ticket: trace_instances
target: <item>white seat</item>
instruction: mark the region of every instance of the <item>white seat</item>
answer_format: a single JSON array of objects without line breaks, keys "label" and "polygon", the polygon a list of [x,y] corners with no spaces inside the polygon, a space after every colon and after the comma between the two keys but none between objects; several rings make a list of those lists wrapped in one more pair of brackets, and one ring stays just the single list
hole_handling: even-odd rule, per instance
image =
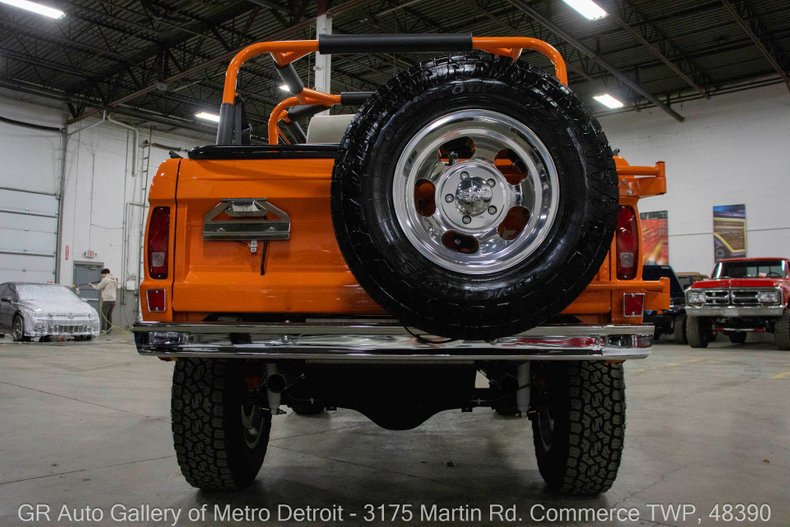
[{"label": "white seat", "polygon": [[308,144],[336,144],[340,143],[348,126],[355,114],[344,114],[340,115],[318,115],[313,117],[309,122],[306,137]]}]

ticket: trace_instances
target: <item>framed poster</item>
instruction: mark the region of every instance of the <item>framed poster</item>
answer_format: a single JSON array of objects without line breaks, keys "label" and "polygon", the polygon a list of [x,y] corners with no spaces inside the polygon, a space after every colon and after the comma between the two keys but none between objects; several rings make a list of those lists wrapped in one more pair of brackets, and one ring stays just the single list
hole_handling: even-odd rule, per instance
[{"label": "framed poster", "polygon": [[725,258],[746,256],[746,227],[745,204],[737,204],[733,205],[718,205],[713,207],[713,224],[714,254],[715,262]]},{"label": "framed poster", "polygon": [[643,263],[647,264],[668,265],[669,260],[668,255],[668,210],[660,211],[640,213],[642,235]]}]

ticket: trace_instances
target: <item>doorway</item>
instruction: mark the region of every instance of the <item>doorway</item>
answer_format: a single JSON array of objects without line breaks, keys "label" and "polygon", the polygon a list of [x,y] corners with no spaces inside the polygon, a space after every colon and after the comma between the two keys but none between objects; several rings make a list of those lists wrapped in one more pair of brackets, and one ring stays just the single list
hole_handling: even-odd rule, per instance
[{"label": "doorway", "polygon": [[73,267],[73,282],[76,287],[75,291],[79,297],[85,300],[99,312],[99,291],[90,287],[90,283],[98,283],[101,279],[101,274],[104,264],[95,262],[74,262]]}]

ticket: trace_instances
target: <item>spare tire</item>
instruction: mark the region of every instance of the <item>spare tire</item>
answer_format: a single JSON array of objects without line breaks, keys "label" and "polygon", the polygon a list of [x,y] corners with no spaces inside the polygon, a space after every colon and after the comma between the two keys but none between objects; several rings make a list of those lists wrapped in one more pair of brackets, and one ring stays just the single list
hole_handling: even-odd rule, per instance
[{"label": "spare tire", "polygon": [[617,178],[611,150],[598,122],[585,111],[581,102],[568,88],[534,67],[503,57],[471,54],[437,59],[405,71],[384,85],[366,102],[348,128],[339,148],[332,179],[332,217],[339,247],[352,273],[369,295],[405,324],[436,335],[466,339],[492,339],[524,331],[555,317],[576,298],[596,274],[612,241],[618,206]]}]

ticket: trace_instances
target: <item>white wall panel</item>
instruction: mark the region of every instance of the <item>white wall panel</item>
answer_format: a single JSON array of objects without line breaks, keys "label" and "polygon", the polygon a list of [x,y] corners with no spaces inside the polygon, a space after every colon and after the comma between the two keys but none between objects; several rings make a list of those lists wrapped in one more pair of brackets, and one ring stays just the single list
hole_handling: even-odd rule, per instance
[{"label": "white wall panel", "polygon": [[790,96],[784,84],[684,103],[677,108],[687,119],[680,124],[659,110],[624,113],[600,118],[601,123],[613,147],[621,149],[621,153],[631,164],[652,164],[659,159],[667,162],[667,195],[640,201],[640,211],[669,210],[669,262],[678,271],[711,272],[713,265],[712,206],[745,203],[747,218],[747,255],[752,256],[790,256],[790,214],[787,207],[790,194]]}]

